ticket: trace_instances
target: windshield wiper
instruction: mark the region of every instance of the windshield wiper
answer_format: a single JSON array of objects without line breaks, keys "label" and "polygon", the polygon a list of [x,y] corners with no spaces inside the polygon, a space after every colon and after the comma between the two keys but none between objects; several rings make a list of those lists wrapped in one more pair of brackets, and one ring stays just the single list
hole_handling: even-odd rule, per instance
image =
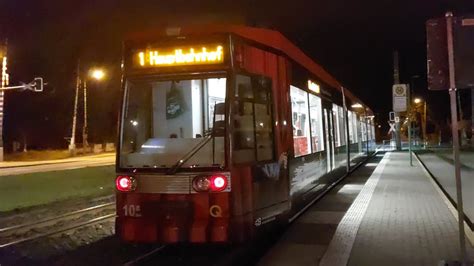
[{"label": "windshield wiper", "polygon": [[167,174],[175,174],[178,169],[201,149],[213,138],[213,134],[209,134],[202,140],[180,159],[167,171]]},{"label": "windshield wiper", "polygon": [[[201,141],[195,146],[179,160],[167,171],[167,174],[173,174],[186,162],[208,143],[211,139],[214,140],[216,136],[224,136],[225,130],[225,120],[216,121],[216,115],[225,114],[225,104],[216,102],[214,105],[213,123],[213,127],[208,134],[205,134],[205,138]],[[212,148],[213,152],[212,157],[213,155],[213,164],[215,157],[215,144],[213,141],[213,146]]]}]

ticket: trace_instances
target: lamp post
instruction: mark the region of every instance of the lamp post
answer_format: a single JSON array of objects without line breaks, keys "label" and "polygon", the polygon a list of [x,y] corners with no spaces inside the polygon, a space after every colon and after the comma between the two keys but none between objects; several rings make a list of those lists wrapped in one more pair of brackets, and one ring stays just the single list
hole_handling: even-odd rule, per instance
[{"label": "lamp post", "polygon": [[[86,153],[86,151],[88,147],[88,137],[87,108],[87,77],[84,81],[83,87],[84,95],[84,112],[83,135],[83,153]],[[94,68],[89,71],[88,76],[89,77],[97,81],[98,81],[102,80],[105,76],[105,74],[104,70],[98,68]]]},{"label": "lamp post", "polygon": [[76,77],[75,99],[74,101],[73,120],[72,128],[71,137],[68,149],[71,156],[75,156],[76,154],[75,136],[76,132],[77,116],[78,98],[79,90],[81,82],[80,75],[80,61],[78,61]]},{"label": "lamp post", "polygon": [[415,98],[413,101],[416,107],[417,105],[423,102],[423,110],[422,123],[422,127],[423,141],[425,144],[425,146],[427,141],[426,136],[426,121],[427,109],[427,105],[426,100],[424,100],[420,98]]}]

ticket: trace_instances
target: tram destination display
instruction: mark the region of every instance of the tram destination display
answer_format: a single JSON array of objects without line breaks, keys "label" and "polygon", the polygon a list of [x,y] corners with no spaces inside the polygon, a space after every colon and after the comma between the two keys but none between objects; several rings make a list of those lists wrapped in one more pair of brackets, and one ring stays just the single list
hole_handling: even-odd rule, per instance
[{"label": "tram destination display", "polygon": [[222,45],[218,44],[212,44],[210,45],[197,45],[181,47],[148,48],[146,49],[136,50],[133,54],[133,66],[137,68],[168,67],[177,66],[199,65],[220,64],[224,62],[224,49]]}]

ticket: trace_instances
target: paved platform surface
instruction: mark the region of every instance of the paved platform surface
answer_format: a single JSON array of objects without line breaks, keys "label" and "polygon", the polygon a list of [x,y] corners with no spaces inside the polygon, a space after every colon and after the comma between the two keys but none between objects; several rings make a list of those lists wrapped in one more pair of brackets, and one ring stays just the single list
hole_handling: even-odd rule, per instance
[{"label": "paved platform surface", "polygon": [[276,266],[297,265],[317,265],[329,245],[339,223],[357,196],[383,156],[372,157],[367,164],[360,167],[336,186],[326,195],[309,208],[301,217],[294,221],[290,227],[282,236],[279,242],[275,244],[271,250],[260,260],[259,265],[263,266],[278,265]]},{"label": "paved platform surface", "polygon": [[[456,189],[454,174],[454,166],[452,160],[452,154],[448,152],[436,152],[431,153],[419,152],[418,155],[421,160],[441,185],[445,191],[449,194],[451,199],[455,202],[457,202]],[[461,173],[463,192],[464,211],[471,221],[474,222],[474,152],[462,152],[460,155],[462,165],[461,169]]]},{"label": "paved platform surface", "polygon": [[[260,265],[438,265],[443,260],[455,260],[459,258],[457,222],[445,201],[431,180],[425,174],[420,164],[414,158],[414,166],[410,167],[408,153],[386,153],[373,172],[368,168],[378,162],[376,158],[347,178],[347,180],[323,199],[312,207],[290,227],[280,240],[260,261]],[[469,259],[473,261],[474,251],[467,239]],[[369,174],[370,178],[363,176]]]}]

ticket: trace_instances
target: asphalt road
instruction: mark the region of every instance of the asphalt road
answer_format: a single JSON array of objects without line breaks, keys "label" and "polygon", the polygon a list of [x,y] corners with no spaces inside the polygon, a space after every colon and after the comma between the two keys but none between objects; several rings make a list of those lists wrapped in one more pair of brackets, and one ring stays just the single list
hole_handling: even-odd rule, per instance
[{"label": "asphalt road", "polygon": [[89,167],[111,165],[115,164],[115,153],[107,153],[105,154],[93,155],[63,159],[59,160],[37,161],[21,162],[0,162],[0,176],[15,175],[32,173],[53,171],[75,169]]}]

